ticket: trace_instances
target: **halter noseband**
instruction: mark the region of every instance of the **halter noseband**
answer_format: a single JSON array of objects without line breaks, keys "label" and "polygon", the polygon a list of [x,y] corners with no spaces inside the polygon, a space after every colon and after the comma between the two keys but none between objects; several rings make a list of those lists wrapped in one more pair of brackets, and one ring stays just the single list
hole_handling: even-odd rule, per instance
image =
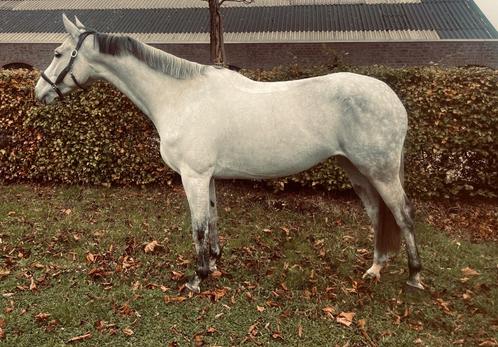
[{"label": "halter noseband", "polygon": [[40,76],[48,83],[49,83],[52,88],[58,95],[60,99],[64,98],[63,94],[57,85],[61,83],[69,72],[70,76],[76,86],[82,89],[85,89],[76,79],[71,70],[75,60],[78,54],[78,52],[82,45],[86,37],[92,34],[95,34],[95,31],[87,31],[80,34],[77,44],[75,48],[71,53],[71,56],[68,64],[60,73],[54,83],[49,79],[43,71]]}]

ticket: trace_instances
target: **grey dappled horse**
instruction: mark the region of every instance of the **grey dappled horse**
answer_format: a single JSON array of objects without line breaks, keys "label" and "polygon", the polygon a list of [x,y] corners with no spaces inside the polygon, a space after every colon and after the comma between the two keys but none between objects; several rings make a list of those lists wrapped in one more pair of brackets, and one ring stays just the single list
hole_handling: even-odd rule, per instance
[{"label": "grey dappled horse", "polygon": [[88,30],[76,19],[75,25],[63,14],[63,23],[70,36],[55,50],[54,59],[42,75],[35,88],[37,98],[47,103],[95,80],[107,80],[129,97],[153,122],[160,137],[160,153],[166,164],[180,174],[190,208],[197,261],[196,273],[186,286],[191,290],[198,292],[200,282],[215,270],[220,251],[216,222],[215,178],[255,179],[281,177],[301,172],[332,156],[337,156],[339,164],[346,171],[372,222],[375,236],[373,264],[363,276],[380,278],[380,271],[391,253],[400,250],[400,233],[406,241],[409,270],[408,285],[423,289],[419,274],[421,266],[415,241],[412,210],[403,188],[403,145],[407,129],[407,113],[399,98],[386,84],[376,79],[351,73],[336,73],[314,78],[283,82],[256,82],[230,70],[189,62],[146,45],[126,36],[111,35]]}]

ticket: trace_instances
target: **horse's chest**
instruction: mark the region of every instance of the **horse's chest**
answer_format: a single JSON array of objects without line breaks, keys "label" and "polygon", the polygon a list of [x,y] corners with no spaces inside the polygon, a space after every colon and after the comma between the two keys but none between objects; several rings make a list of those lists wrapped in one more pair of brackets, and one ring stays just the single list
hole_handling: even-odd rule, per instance
[{"label": "horse's chest", "polygon": [[172,146],[171,142],[166,140],[161,139],[160,149],[160,153],[163,160],[171,169],[178,173],[179,173],[180,156],[177,150],[175,150],[176,146]]}]

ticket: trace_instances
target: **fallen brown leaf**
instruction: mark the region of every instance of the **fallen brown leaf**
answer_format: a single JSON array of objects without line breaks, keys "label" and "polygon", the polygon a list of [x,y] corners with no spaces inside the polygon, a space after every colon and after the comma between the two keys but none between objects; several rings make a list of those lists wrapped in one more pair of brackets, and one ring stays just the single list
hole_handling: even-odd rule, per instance
[{"label": "fallen brown leaf", "polygon": [[135,310],[134,310],[130,307],[128,303],[125,303],[118,308],[118,312],[122,315],[129,316],[133,315],[135,312]]},{"label": "fallen brown leaf", "polygon": [[124,330],[122,330],[125,335],[128,336],[132,336],[134,333],[134,331],[128,327],[124,328],[122,329]]},{"label": "fallen brown leaf", "polygon": [[110,272],[106,271],[105,270],[103,267],[96,267],[98,268],[93,268],[88,271],[87,275],[95,279],[105,277],[111,274]]},{"label": "fallen brown leaf", "polygon": [[284,227],[280,227],[281,230],[284,231],[285,235],[288,236],[289,236],[290,232],[288,228]]},{"label": "fallen brown leaf", "polygon": [[472,297],[472,291],[471,293],[468,289],[466,292],[462,294],[462,298],[465,300],[470,300]]},{"label": "fallen brown leaf", "polygon": [[46,327],[46,331],[49,332],[50,332],[54,331],[56,327],[59,323],[59,321],[55,319],[53,319],[49,321]]},{"label": "fallen brown leaf", "polygon": [[101,320],[97,320],[94,325],[94,328],[95,326],[96,330],[101,331],[105,329],[107,325],[105,321]]},{"label": "fallen brown leaf", "polygon": [[376,347],[378,346],[372,339],[368,334],[366,328],[366,319],[360,319],[357,321],[357,325],[359,330],[362,335],[367,341],[370,347]]},{"label": "fallen brown leaf", "polygon": [[93,335],[89,332],[82,335],[73,337],[66,342],[67,344],[90,339],[92,336]]},{"label": "fallen brown leaf", "polygon": [[258,312],[262,312],[266,309],[264,307],[260,306],[257,305],[256,308]]},{"label": "fallen brown leaf", "polygon": [[251,325],[248,330],[248,334],[253,337],[257,335],[258,332],[257,327],[258,323],[254,323],[256,324]]},{"label": "fallen brown leaf", "polygon": [[204,346],[204,339],[202,335],[198,334],[194,336],[194,346],[196,347],[200,347]]},{"label": "fallen brown leaf", "polygon": [[180,303],[188,299],[186,298],[188,297],[180,296],[173,296],[165,295],[164,298],[164,302],[167,303]]},{"label": "fallen brown leaf", "polygon": [[209,327],[206,331],[206,333],[211,334],[215,334],[213,333],[217,332],[217,329],[213,327]]},{"label": "fallen brown leaf", "polygon": [[5,332],[3,328],[0,328],[0,339],[4,339],[5,337]]},{"label": "fallen brown leaf", "polygon": [[284,340],[284,339],[281,332],[279,331],[274,331],[271,336],[272,336],[273,339],[279,339]]},{"label": "fallen brown leaf", "polygon": [[335,309],[332,307],[328,306],[323,308],[322,309],[322,310],[325,314],[326,315],[331,318],[333,318],[333,314],[335,313]]},{"label": "fallen brown leaf", "polygon": [[94,263],[96,260],[96,256],[90,252],[89,251],[86,255],[86,259],[88,263]]},{"label": "fallen brown leaf", "polygon": [[336,321],[341,324],[349,327],[352,323],[355,313],[353,312],[342,312],[337,316]]},{"label": "fallen brown leaf", "polygon": [[183,259],[182,255],[179,255],[176,260],[177,264],[180,265],[186,265],[191,264],[192,261],[190,259],[184,258]]},{"label": "fallen brown leaf", "polygon": [[217,270],[216,270],[212,272],[211,275],[212,278],[220,278],[222,276],[222,272]]},{"label": "fallen brown leaf", "polygon": [[481,346],[490,347],[498,346],[498,342],[497,340],[493,338],[494,339],[487,339],[481,342],[480,342],[478,346],[483,347]]},{"label": "fallen brown leaf", "polygon": [[213,301],[217,301],[226,295],[227,291],[227,288],[216,288],[218,289],[207,291],[201,292],[199,295],[210,298]]},{"label": "fallen brown leaf", "polygon": [[436,298],[436,303],[444,312],[448,313],[452,312],[451,311],[449,307],[449,302],[444,300],[440,298],[438,298],[437,300]]},{"label": "fallen brown leaf", "polygon": [[48,313],[44,313],[42,312],[36,315],[35,316],[35,320],[39,322],[41,322],[46,320],[52,315]]},{"label": "fallen brown leaf", "polygon": [[145,245],[144,249],[145,253],[149,253],[154,252],[154,249],[160,244],[155,240],[153,240]]},{"label": "fallen brown leaf", "polygon": [[467,277],[476,276],[480,275],[480,273],[473,269],[469,267],[466,267],[461,269],[462,274]]},{"label": "fallen brown leaf", "polygon": [[10,274],[10,270],[4,268],[0,268],[0,278],[3,277],[4,277]]},{"label": "fallen brown leaf", "polygon": [[31,265],[31,266],[38,269],[44,269],[45,267],[44,265],[38,262],[36,262]]},{"label": "fallen brown leaf", "polygon": [[246,297],[248,300],[252,300],[253,298],[252,294],[250,293],[252,292],[248,292],[248,291],[244,293]]},{"label": "fallen brown leaf", "polygon": [[29,290],[33,291],[37,289],[37,286],[35,282],[33,277],[30,278],[30,283]]},{"label": "fallen brown leaf", "polygon": [[182,279],[184,276],[185,275],[181,272],[175,271],[170,272],[172,273],[171,279],[174,281],[178,281]]}]

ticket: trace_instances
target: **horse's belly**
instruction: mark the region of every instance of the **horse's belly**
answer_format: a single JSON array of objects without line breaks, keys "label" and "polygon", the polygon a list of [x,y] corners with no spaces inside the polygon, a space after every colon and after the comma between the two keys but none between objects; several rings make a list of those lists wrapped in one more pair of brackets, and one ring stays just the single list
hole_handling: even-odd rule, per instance
[{"label": "horse's belly", "polygon": [[297,104],[289,103],[278,108],[279,112],[269,112],[270,106],[257,112],[245,114],[239,113],[236,122],[231,123],[231,129],[219,129],[217,145],[217,153],[215,175],[228,178],[270,178],[291,175],[305,170],[335,154],[339,147],[335,133],[337,120],[333,115],[332,110],[325,112],[321,110],[310,111]]},{"label": "horse's belly", "polygon": [[271,150],[264,152],[255,151],[250,153],[241,153],[234,150],[231,155],[218,158],[214,174],[218,178],[258,179],[265,178],[273,178],[286,176],[298,173],[308,169],[336,154],[330,147],[323,146],[312,148],[306,148],[305,146],[293,151],[279,151]]}]

